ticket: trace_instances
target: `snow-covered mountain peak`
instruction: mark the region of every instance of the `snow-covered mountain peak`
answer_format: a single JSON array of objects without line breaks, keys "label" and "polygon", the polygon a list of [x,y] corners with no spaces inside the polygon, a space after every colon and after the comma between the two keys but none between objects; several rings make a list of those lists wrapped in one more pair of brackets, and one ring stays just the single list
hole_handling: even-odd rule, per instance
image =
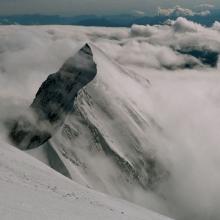
[{"label": "snow-covered mountain peak", "polygon": [[[69,178],[69,182],[76,182],[85,187],[127,200],[160,213],[180,220],[191,219],[200,220],[219,219],[220,184],[219,165],[220,156],[219,149],[220,138],[219,99],[219,75],[220,31],[214,26],[209,28],[198,25],[185,19],[177,19],[168,25],[146,26],[137,26],[129,28],[89,28],[68,26],[0,27],[0,122],[6,119],[17,118],[11,116],[24,115],[32,120],[32,115],[24,114],[33,101],[36,93],[50,73],[56,72],[71,56],[70,63],[74,60],[77,68],[87,67],[96,63],[96,73],[90,82],[78,90],[76,98],[67,101],[69,110],[59,115],[60,119],[53,121],[56,117],[46,115],[50,100],[56,103],[56,90],[53,85],[50,92],[46,88],[38,100],[41,118],[48,118],[48,124],[43,120],[38,120],[45,125],[43,131],[49,131],[45,140],[50,139],[38,147],[27,151],[28,153]],[[82,64],[72,57],[86,42],[92,42],[81,52],[85,55]],[[67,65],[62,71],[62,79],[55,81],[56,87],[62,84],[62,80],[66,82],[69,76]],[[1,137],[5,134],[4,124],[0,123]],[[59,100],[67,100],[71,97],[65,93]],[[92,53],[93,61],[87,62]],[[26,156],[17,159],[27,161]],[[0,163],[4,165],[6,161],[1,158]],[[7,205],[13,204],[13,197]],[[22,165],[16,162],[18,169]],[[33,175],[39,176],[33,170]],[[10,164],[6,164],[10,171]],[[48,98],[44,103],[40,102]]]},{"label": "snow-covered mountain peak", "polygon": [[28,115],[24,115],[12,122],[10,129],[9,135],[13,143],[21,149],[26,150],[38,147],[49,139],[60,125],[63,123],[67,114],[73,110],[73,106],[74,100],[80,89],[93,80],[97,72],[96,65],[93,60],[93,55],[91,49],[87,43],[76,54],[68,59],[62,66],[59,71],[48,76],[47,80],[43,83],[39,89],[33,102],[30,107],[30,112]]}]

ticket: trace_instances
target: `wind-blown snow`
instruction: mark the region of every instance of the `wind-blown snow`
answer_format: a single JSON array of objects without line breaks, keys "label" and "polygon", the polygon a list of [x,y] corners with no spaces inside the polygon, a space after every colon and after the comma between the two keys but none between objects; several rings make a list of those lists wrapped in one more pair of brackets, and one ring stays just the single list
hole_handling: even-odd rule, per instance
[{"label": "wind-blown snow", "polygon": [[[125,182],[126,178],[105,154],[99,153],[99,148],[94,151],[87,151],[92,146],[97,146],[94,140],[94,134],[89,130],[87,125],[82,125],[80,115],[70,115],[63,128],[59,130],[50,143],[58,152],[72,176],[73,180],[97,190],[121,197],[156,211],[177,219],[216,220],[220,218],[219,206],[220,198],[220,163],[219,139],[220,123],[219,119],[220,103],[220,82],[219,67],[211,68],[195,57],[179,52],[192,50],[220,52],[220,34],[218,21],[210,29],[189,21],[183,18],[179,18],[175,21],[170,21],[168,25],[150,26],[133,26],[129,29],[117,28],[95,28],[48,26],[24,27],[20,26],[0,27],[0,119],[10,118],[22,112],[32,101],[37,90],[49,74],[57,71],[64,61],[73,54],[86,42],[90,42],[98,70],[97,78],[87,86],[80,94],[76,104],[89,122],[97,128],[100,134],[95,130],[95,135],[104,137],[106,141],[113,151],[132,166],[136,165],[147,155],[156,160],[161,177],[155,186],[145,190],[133,181],[131,185]],[[30,152],[40,158],[44,152]],[[78,137],[70,141],[67,136],[73,134]],[[2,137],[5,132],[3,123],[1,125]],[[139,168],[145,178],[149,175]],[[47,161],[44,154],[42,160]],[[80,160],[73,160],[76,156]],[[70,153],[65,157],[66,152]]]},{"label": "wind-blown snow", "polygon": [[51,169],[42,163],[21,152],[9,145],[1,141],[0,142],[0,151],[1,161],[0,171],[1,175],[0,180],[1,195],[0,204],[0,211],[1,219],[8,220],[16,219],[17,220],[22,220],[26,219],[30,220],[39,219],[67,219],[78,219],[83,220],[94,219],[107,219],[111,220],[120,219],[154,220],[168,220],[168,218],[159,215],[152,212],[119,199],[115,199],[111,197],[82,187],[74,183]]}]

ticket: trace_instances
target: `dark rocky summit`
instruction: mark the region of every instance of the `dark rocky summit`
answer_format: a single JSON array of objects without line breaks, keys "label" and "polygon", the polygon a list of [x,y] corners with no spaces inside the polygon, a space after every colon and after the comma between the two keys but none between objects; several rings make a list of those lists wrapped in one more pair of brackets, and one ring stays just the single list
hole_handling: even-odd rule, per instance
[{"label": "dark rocky summit", "polygon": [[93,55],[90,47],[87,43],[83,48],[78,51],[78,53],[68,59],[63,65],[58,72],[55,73],[48,76],[47,80],[43,83],[38,91],[34,100],[30,107],[31,113],[28,113],[15,120],[11,123],[9,136],[12,142],[18,147],[23,150],[31,149],[39,146],[48,140],[51,136],[62,124],[67,114],[73,110],[73,103],[80,89],[93,80],[97,73],[96,65],[93,59]]}]

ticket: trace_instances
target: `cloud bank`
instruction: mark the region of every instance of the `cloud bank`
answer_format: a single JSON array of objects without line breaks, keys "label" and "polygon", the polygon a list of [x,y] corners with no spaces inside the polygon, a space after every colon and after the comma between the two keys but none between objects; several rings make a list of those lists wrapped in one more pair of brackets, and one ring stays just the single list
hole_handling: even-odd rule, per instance
[{"label": "cloud bank", "polygon": [[194,15],[206,16],[210,14],[210,9],[214,8],[214,6],[210,4],[202,4],[198,6],[196,11],[191,10],[193,9],[184,8],[178,5],[173,8],[163,8],[159,7],[158,10],[158,15],[161,16],[169,16],[173,17],[186,16],[196,16]]}]

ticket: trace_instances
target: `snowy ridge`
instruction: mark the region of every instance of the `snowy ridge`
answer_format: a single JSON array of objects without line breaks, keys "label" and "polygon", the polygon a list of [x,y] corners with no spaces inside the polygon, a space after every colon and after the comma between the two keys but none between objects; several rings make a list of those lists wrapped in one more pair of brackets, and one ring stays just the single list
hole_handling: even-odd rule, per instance
[{"label": "snowy ridge", "polygon": [[[147,115],[142,114],[135,104],[136,94],[128,99],[125,98],[128,88],[124,87],[120,83],[131,85],[137,88],[141,79],[142,93],[149,89],[149,82],[147,78],[138,79],[133,77],[132,74],[127,71],[97,48],[93,46],[94,59],[97,64],[98,72],[96,78],[80,92],[75,103],[74,112],[67,117],[62,128],[54,135],[50,141],[51,147],[56,151],[65,167],[64,175],[70,176],[73,180],[97,190],[136,202],[136,198],[140,193],[145,195],[146,201],[140,204],[148,203],[151,200],[150,191],[157,191],[157,185],[168,178],[169,173],[157,159],[151,148],[151,144],[144,133],[150,126],[154,129],[159,129],[154,119]],[[158,194],[154,199],[162,199]],[[51,167],[57,169],[55,165]]]},{"label": "snowy ridge", "polygon": [[132,220],[136,219],[141,220],[163,220],[168,219],[145,209],[121,200],[110,197],[83,187],[69,180],[35,159],[1,141],[0,144],[0,151],[1,161],[0,171],[1,175],[0,179],[1,195],[0,206],[0,213],[1,219],[8,220],[16,219],[19,220],[29,219],[27,220],[42,219],[78,219],[82,220],[95,219],[106,219],[110,220],[121,219],[128,219]]}]

